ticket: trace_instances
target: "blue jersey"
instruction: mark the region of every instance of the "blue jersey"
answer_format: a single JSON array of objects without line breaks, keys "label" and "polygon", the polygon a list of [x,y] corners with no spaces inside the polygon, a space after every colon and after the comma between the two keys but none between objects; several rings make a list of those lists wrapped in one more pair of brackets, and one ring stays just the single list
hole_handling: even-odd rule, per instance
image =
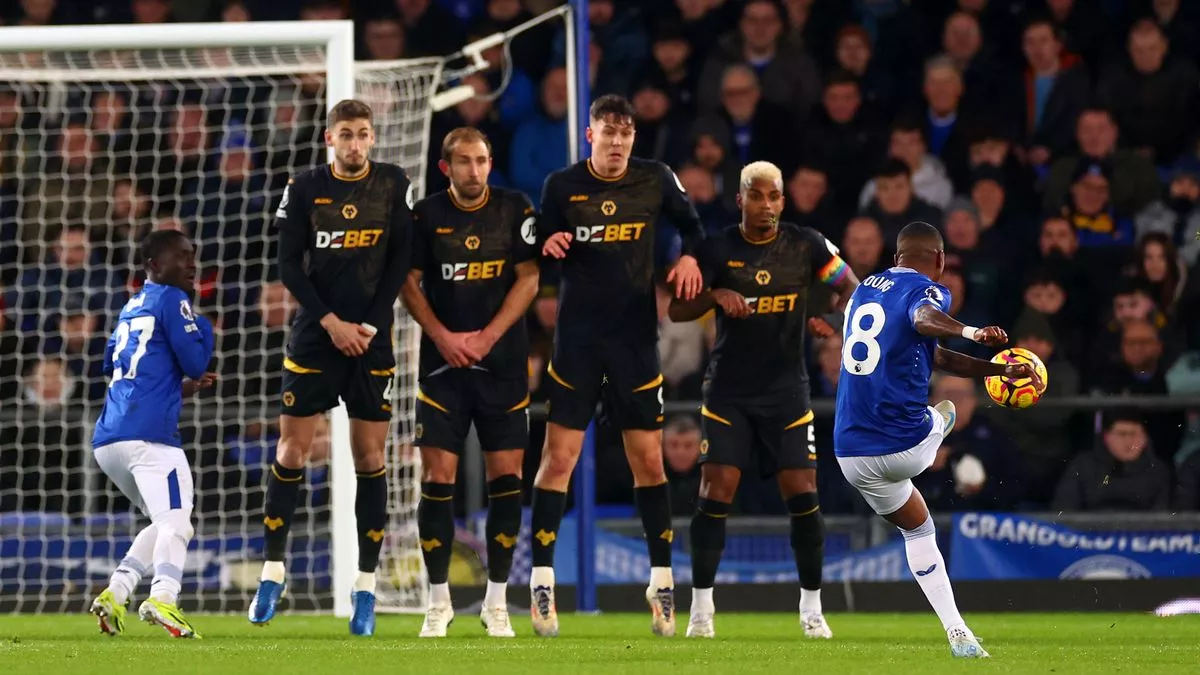
[{"label": "blue jersey", "polygon": [[194,315],[188,296],[179,288],[147,282],[142,291],[129,300],[120,313],[117,326],[108,341],[105,352],[104,370],[110,381],[103,409],[95,428],[92,441],[94,448],[121,441],[145,441],[178,447],[180,443],[178,424],[182,402],[182,381],[184,376],[197,380],[204,374],[212,355],[214,340],[211,325],[205,317]]},{"label": "blue jersey", "polygon": [[907,268],[895,267],[864,279],[853,294],[846,310],[842,364],[837,391],[834,436],[835,454],[840,457],[885,455],[907,450],[921,443],[932,429],[933,420],[928,409],[928,393],[937,339],[921,336],[913,326],[913,316],[918,307],[928,304],[946,313],[951,305],[951,292],[924,275]]}]

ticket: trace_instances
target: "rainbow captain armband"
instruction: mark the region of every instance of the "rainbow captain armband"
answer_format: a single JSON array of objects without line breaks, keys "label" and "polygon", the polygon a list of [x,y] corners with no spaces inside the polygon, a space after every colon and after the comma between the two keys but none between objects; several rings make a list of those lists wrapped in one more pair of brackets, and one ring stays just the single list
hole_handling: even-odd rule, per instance
[{"label": "rainbow captain armband", "polygon": [[840,256],[834,255],[828,263],[818,271],[818,278],[824,283],[830,285],[835,285],[845,278],[848,273],[849,267]]}]

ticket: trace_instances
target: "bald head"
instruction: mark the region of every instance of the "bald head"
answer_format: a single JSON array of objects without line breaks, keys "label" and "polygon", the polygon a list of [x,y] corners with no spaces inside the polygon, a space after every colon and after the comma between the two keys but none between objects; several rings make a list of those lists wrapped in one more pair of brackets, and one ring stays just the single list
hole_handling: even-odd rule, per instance
[{"label": "bald head", "polygon": [[942,235],[937,228],[927,222],[915,221],[905,226],[898,235],[896,247],[896,264],[916,270],[925,274],[935,280],[939,279],[944,265],[944,243]]}]

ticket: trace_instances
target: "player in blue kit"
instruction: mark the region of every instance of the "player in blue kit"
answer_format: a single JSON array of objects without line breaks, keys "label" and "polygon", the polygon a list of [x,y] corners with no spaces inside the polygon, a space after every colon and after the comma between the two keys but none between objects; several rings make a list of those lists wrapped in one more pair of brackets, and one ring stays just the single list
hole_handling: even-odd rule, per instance
[{"label": "player in blue kit", "polygon": [[214,338],[211,325],[205,317],[195,315],[190,303],[196,271],[194,247],[181,232],[167,230],[150,233],[142,242],[141,252],[147,274],[145,287],[125,304],[105,350],[104,373],[112,378],[92,440],[96,462],[129,500],[152,521],[149,526],[140,531],[111,578],[108,586],[90,605],[103,633],[116,636],[122,632],[129,597],[145,574],[153,570],[150,598],[138,607],[141,620],[161,626],[174,637],[200,637],[176,605],[188,546],[192,536],[193,479],[188,461],[182,449],[178,425],[183,396],[213,385],[217,375],[206,371],[213,352]]},{"label": "player in blue kit", "polygon": [[1005,376],[1015,378],[1033,378],[1036,387],[1043,387],[1034,369],[1025,364],[1003,366],[939,347],[936,339],[960,336],[991,347],[1006,344],[1007,336],[1000,327],[969,328],[949,316],[950,292],[939,283],[945,263],[943,238],[935,227],[918,221],[905,227],[898,236],[894,268],[864,278],[846,306],[841,374],[837,393],[834,444],[839,464],[848,482],[857,488],[872,509],[901,530],[911,571],[943,624],[955,657],[979,658],[988,656],[963,620],[957,608],[942,555],[937,546],[934,524],[924,501],[910,480],[928,468],[955,422],[954,403],[945,400],[932,407],[927,405],[931,372],[934,368],[963,377]]}]

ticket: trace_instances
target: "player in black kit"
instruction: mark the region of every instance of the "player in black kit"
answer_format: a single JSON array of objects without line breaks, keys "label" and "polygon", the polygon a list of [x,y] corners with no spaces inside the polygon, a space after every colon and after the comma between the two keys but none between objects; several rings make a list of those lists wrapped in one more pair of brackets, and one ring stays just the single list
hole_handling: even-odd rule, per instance
[{"label": "player in black kit", "polygon": [[636,505],[641,516],[650,556],[651,577],[646,596],[652,611],[652,631],[659,635],[674,635],[675,625],[671,552],[670,501],[662,458],[663,384],[657,348],[658,323],[655,286],[655,224],[663,215],[673,222],[682,236],[682,255],[666,277],[677,295],[691,300],[700,290],[702,280],[694,252],[704,233],[695,210],[674,173],[660,162],[630,158],[635,134],[633,106],[621,96],[602,96],[591,105],[587,137],[592,145],[591,158],[551,174],[544,185],[539,229],[547,234],[542,253],[563,261],[553,356],[546,372],[550,376],[549,421],[533,497],[532,533],[531,610],[535,632],[543,636],[558,634],[558,623],[554,600],[553,554],[571,475],[581,451],[585,432],[605,386],[605,398],[621,430],[635,485]]},{"label": "player in black kit", "polygon": [[[800,615],[806,636],[831,638],[820,604],[824,533],[816,489],[816,455],[807,375],[803,359],[808,291],[816,280],[831,285],[843,306],[859,283],[834,246],[815,230],[778,221],[784,205],[782,173],[768,162],[754,162],[742,170],[737,201],[742,213],[741,225],[728,228],[702,243],[698,258],[709,289],[692,302],[673,301],[669,311],[672,321],[691,321],[717,307],[717,339],[706,376],[702,422],[705,436],[701,451],[702,472],[696,513],[692,521],[693,597],[687,633],[688,637],[714,637],[712,589],[724,546],[726,520],[743,471],[757,465],[764,476],[775,475],[791,516],[791,538],[801,585]],[[817,334],[833,334],[825,320],[815,318],[810,324]]]},{"label": "player in black kit", "polygon": [[453,502],[459,459],[470,425],[474,423],[484,452],[489,496],[486,530],[489,580],[480,618],[491,637],[514,636],[507,610],[506,587],[521,521],[522,490],[521,469],[528,438],[528,335],[522,319],[538,290],[538,271],[535,211],[527,196],[517,191],[487,186],[492,160],[490,141],[477,129],[466,127],[453,130],[443,140],[439,168],[450,180],[450,188],[419,201],[414,208],[414,264],[402,292],[405,303],[422,328],[416,436],[422,459],[423,474],[418,515],[419,535],[431,586],[431,598],[420,637],[443,637],[453,616],[448,579],[455,528]]},{"label": "player in black kit", "polygon": [[368,161],[375,140],[370,107],[357,100],[342,100],[330,110],[325,137],[334,152],[334,162],[293,176],[276,211],[281,279],[300,305],[292,327],[286,354],[276,459],[268,476],[264,518],[265,560],[259,587],[249,611],[250,622],[261,625],[271,621],[284,588],[286,543],[319,415],[336,406],[340,396],[349,411],[351,444],[357,476],[356,511],[359,540],[359,573],[354,583],[351,634],[372,636],[375,625],[375,577],[387,521],[387,484],[385,458],[395,368],[391,336],[393,306],[409,270],[414,190],[405,172],[399,166]]}]

